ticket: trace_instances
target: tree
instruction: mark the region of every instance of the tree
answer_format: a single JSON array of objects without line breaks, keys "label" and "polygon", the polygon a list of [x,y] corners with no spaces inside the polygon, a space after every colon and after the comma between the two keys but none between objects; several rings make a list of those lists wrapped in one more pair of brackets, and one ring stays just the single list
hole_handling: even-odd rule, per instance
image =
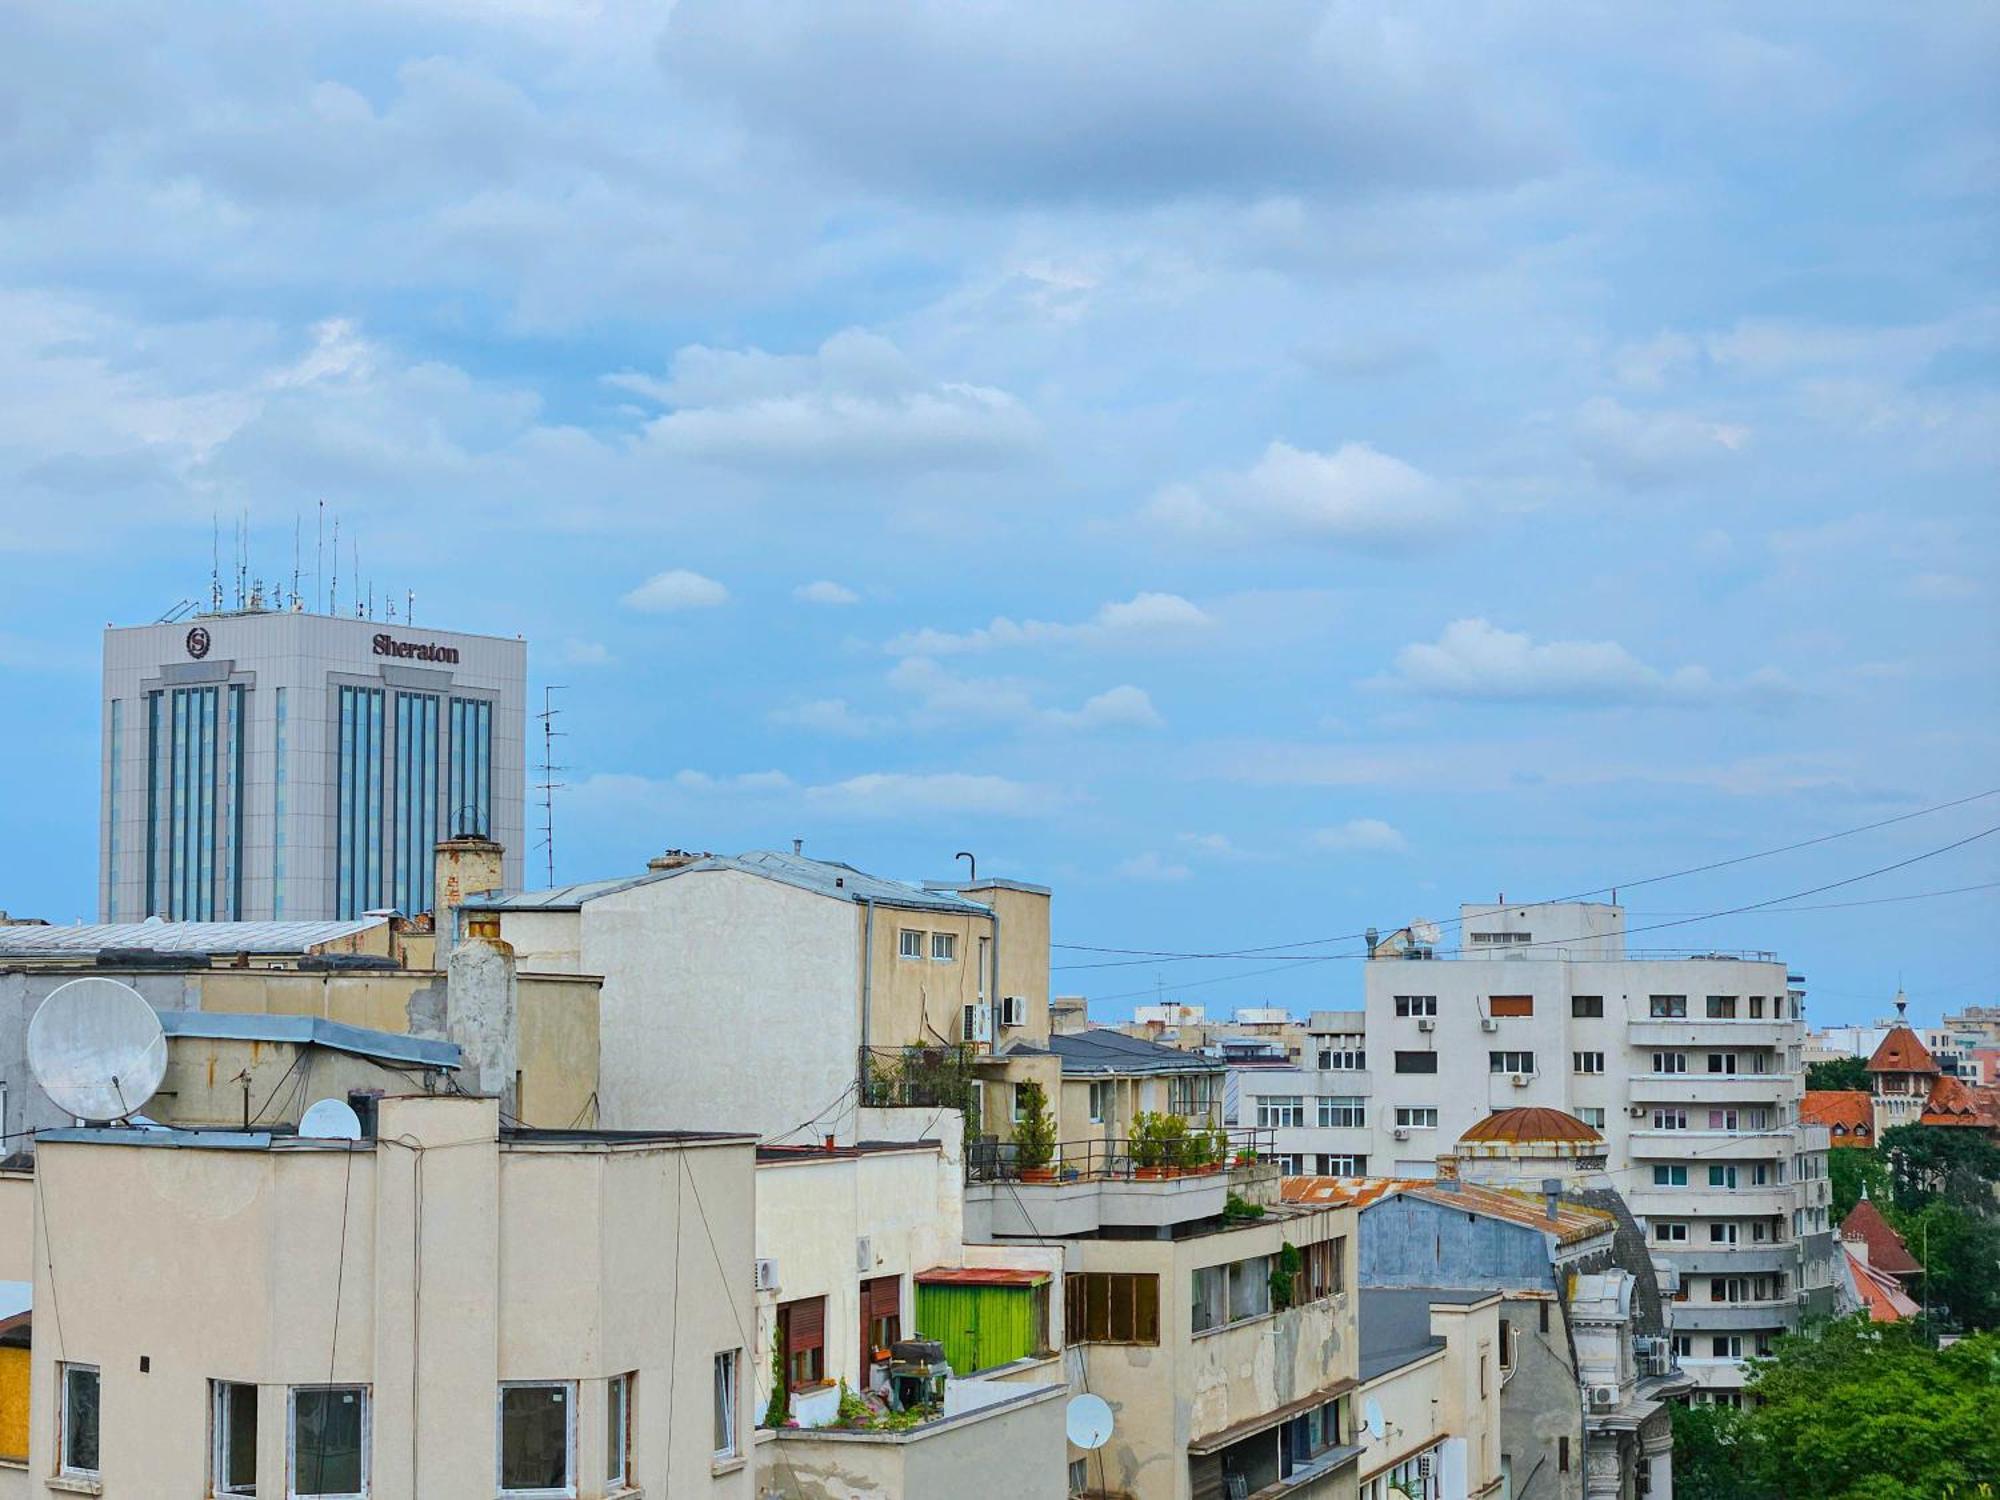
[{"label": "tree", "polygon": [[1747,1490],[1740,1447],[1745,1440],[1745,1415],[1729,1408],[1715,1405],[1678,1405],[1672,1408],[1674,1492],[1677,1500],[1766,1500],[1767,1492],[1761,1489]]},{"label": "tree", "polygon": [[1918,1211],[1934,1197],[1941,1197],[1970,1211],[1990,1216],[2000,1209],[1994,1197],[1994,1184],[2000,1181],[2000,1148],[1982,1130],[1967,1127],[1912,1124],[1895,1127],[1883,1133],[1877,1146],[1891,1165],[1897,1206],[1908,1211]]},{"label": "tree", "polygon": [[1864,1060],[1858,1057],[1842,1057],[1807,1064],[1806,1089],[1813,1091],[1872,1091],[1872,1082]]},{"label": "tree", "polygon": [[1890,1170],[1886,1162],[1876,1150],[1856,1147],[1840,1147],[1828,1152],[1832,1221],[1836,1225],[1843,1221],[1859,1199],[1864,1185],[1871,1199],[1880,1208],[1893,1202]]},{"label": "tree", "polygon": [[1020,1086],[1021,1118],[1014,1123],[1013,1136],[1016,1165],[1025,1170],[1038,1170],[1048,1167],[1056,1148],[1056,1126],[1048,1108],[1044,1090],[1039,1083],[1027,1082]]},{"label": "tree", "polygon": [[1911,1295],[1920,1296],[1934,1315],[1943,1312],[1950,1322],[1969,1329],[2000,1329],[2000,1218],[1972,1212],[1939,1196],[1913,1215],[1892,1210],[1891,1221],[1913,1255],[1928,1268],[1920,1290],[1913,1286]]}]

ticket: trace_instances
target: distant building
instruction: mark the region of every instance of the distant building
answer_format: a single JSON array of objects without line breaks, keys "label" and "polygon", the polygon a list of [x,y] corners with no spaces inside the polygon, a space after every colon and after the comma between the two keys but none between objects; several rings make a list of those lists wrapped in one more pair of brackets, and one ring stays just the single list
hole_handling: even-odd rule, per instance
[{"label": "distant building", "polygon": [[1969,1082],[1942,1070],[1918,1035],[1899,1019],[1866,1064],[1873,1089],[1874,1123],[1878,1134],[1906,1123],[1979,1130],[2000,1141],[2000,1089]]}]

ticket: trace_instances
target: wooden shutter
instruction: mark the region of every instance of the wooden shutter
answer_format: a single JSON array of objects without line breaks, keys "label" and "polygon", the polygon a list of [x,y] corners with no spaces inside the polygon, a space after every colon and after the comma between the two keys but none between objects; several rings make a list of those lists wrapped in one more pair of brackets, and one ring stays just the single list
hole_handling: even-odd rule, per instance
[{"label": "wooden shutter", "polygon": [[900,1312],[900,1277],[878,1277],[866,1283],[865,1305],[870,1318],[896,1318]]},{"label": "wooden shutter", "polygon": [[824,1296],[799,1300],[785,1305],[787,1328],[787,1357],[822,1347],[824,1342],[825,1300]]},{"label": "wooden shutter", "polygon": [[1492,995],[1490,999],[1490,1012],[1495,1018],[1533,1016],[1533,995]]}]

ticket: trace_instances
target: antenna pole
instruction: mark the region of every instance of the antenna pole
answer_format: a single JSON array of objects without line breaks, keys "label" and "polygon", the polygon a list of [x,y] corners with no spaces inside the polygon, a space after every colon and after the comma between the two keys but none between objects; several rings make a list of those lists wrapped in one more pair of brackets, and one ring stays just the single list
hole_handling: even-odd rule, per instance
[{"label": "antenna pole", "polygon": [[338,543],[339,519],[336,512],[333,522],[332,566],[328,598],[328,615],[338,615]]},{"label": "antenna pole", "polygon": [[555,883],[555,849],[553,803],[553,792],[563,788],[564,784],[554,778],[569,767],[553,762],[553,743],[556,738],[565,737],[565,733],[554,728],[554,723],[561,711],[554,706],[553,692],[566,690],[565,685],[544,685],[544,709],[536,717],[542,722],[543,756],[539,770],[541,778],[535,785],[541,796],[543,816],[543,835],[540,846],[546,851],[545,867],[547,885],[552,888]]}]

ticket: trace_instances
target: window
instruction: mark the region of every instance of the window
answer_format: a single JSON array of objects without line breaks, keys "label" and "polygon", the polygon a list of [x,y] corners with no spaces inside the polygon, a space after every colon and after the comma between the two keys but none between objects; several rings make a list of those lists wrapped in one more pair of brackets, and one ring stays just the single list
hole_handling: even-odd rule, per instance
[{"label": "window", "polygon": [[1395,1122],[1398,1127],[1407,1128],[1436,1129],[1438,1122],[1438,1110],[1433,1107],[1398,1107],[1395,1111]]},{"label": "window", "polygon": [[1570,1439],[1566,1436],[1561,1436],[1559,1440],[1559,1471],[1566,1473],[1570,1470]]},{"label": "window", "polygon": [[1732,1109],[1710,1109],[1708,1129],[1732,1132],[1738,1131],[1739,1123],[1739,1112]]},{"label": "window", "polygon": [[1168,1112],[1191,1120],[1211,1116],[1215,1107],[1221,1070],[1213,1072],[1182,1074],[1168,1079]]},{"label": "window", "polygon": [[816,1388],[827,1383],[824,1346],[825,1297],[819,1296],[780,1304],[778,1310],[780,1341],[785,1349],[788,1389],[794,1391]]},{"label": "window", "polygon": [[1579,1074],[1601,1074],[1604,1070],[1604,1054],[1600,1051],[1578,1051],[1573,1054],[1573,1071]]},{"label": "window", "polygon": [[1305,1245],[1299,1287],[1304,1300],[1316,1300],[1341,1293],[1344,1289],[1344,1267],[1346,1237],[1342,1236]]},{"label": "window", "polygon": [[1429,1051],[1397,1051],[1394,1055],[1394,1072],[1401,1074],[1433,1074],[1437,1072],[1437,1054]]},{"label": "window", "polygon": [[1291,1095],[1287,1096],[1257,1096],[1256,1124],[1260,1127],[1298,1127],[1304,1124],[1303,1096]]},{"label": "window", "polygon": [[864,1280],[860,1286],[862,1360],[864,1368],[872,1361],[874,1350],[891,1350],[900,1337],[901,1277],[892,1275]]},{"label": "window", "polygon": [[1498,1321],[1498,1366],[1503,1373],[1511,1370],[1513,1366],[1513,1339],[1510,1319],[1502,1317]]},{"label": "window", "polygon": [[924,932],[913,929],[901,929],[899,933],[899,958],[907,960],[921,960],[924,955]]},{"label": "window", "polygon": [[1489,1071],[1493,1073],[1513,1073],[1532,1074],[1535,1070],[1535,1054],[1531,1051],[1509,1051],[1489,1051]]},{"label": "window", "polygon": [[1304,1153],[1275,1153],[1266,1159],[1276,1164],[1281,1176],[1298,1176],[1303,1174]]},{"label": "window", "polygon": [[[622,1488],[630,1483],[633,1375],[629,1373],[608,1379],[606,1394],[606,1489]],[[731,1422],[728,1428],[732,1438],[732,1447],[728,1451],[733,1452],[733,1373],[735,1356],[733,1352],[717,1356],[718,1395],[720,1394],[721,1362],[725,1359],[731,1360]]]},{"label": "window", "polygon": [[713,1419],[712,1452],[717,1458],[734,1456],[738,1450],[737,1430],[738,1351],[730,1350],[716,1353],[713,1365]]},{"label": "window", "polygon": [[1750,1019],[1762,1019],[1764,1015],[1765,999],[1760,996],[1751,996],[1748,1002]]},{"label": "window", "polygon": [[1735,1019],[1737,1015],[1737,997],[1731,996],[1706,996],[1706,1019]]},{"label": "window", "polygon": [[1683,1165],[1655,1165],[1652,1170],[1653,1176],[1653,1185],[1657,1187],[1687,1186],[1687,1167]]},{"label": "window", "polygon": [[1360,1128],[1366,1126],[1366,1099],[1359,1096],[1325,1096],[1318,1100],[1318,1123],[1321,1128]]},{"label": "window", "polygon": [[1489,1013],[1496,1018],[1514,1018],[1533,1016],[1533,995],[1492,995],[1489,1000]]},{"label": "window", "polygon": [[61,1472],[66,1475],[96,1477],[99,1472],[100,1424],[99,1369],[92,1365],[64,1363],[60,1365],[59,1454]]},{"label": "window", "polygon": [[1433,995],[1399,995],[1394,997],[1395,1014],[1398,1018],[1415,1017],[1435,1017],[1437,1013],[1437,998]]},{"label": "window", "polygon": [[290,1389],[291,1494],[295,1496],[330,1497],[358,1497],[367,1495],[369,1482],[370,1430],[367,1388],[362,1386],[309,1386]]},{"label": "window", "polygon": [[1571,997],[1572,1018],[1602,1018],[1604,1014],[1603,996],[1576,995]]},{"label": "window", "polygon": [[1316,1158],[1316,1170],[1320,1175],[1335,1176],[1366,1176],[1368,1170],[1366,1154],[1332,1153],[1319,1153]]},{"label": "window", "polygon": [[256,1495],[257,1421],[257,1386],[246,1383],[211,1381],[211,1487],[215,1496]]},{"label": "window", "polygon": [[1674,1335],[1672,1344],[1673,1352],[1676,1359],[1685,1358],[1691,1358],[1693,1353],[1693,1340],[1691,1335]]},{"label": "window", "polygon": [[1711,1165],[1708,1170],[1708,1183],[1710,1187],[1717,1187],[1735,1189],[1738,1184],[1737,1168],[1733,1165]]},{"label": "window", "polygon": [[453,698],[449,704],[450,732],[450,788],[447,804],[451,821],[447,831],[452,835],[466,834],[491,835],[493,701],[481,699]]},{"label": "window", "polygon": [[1649,999],[1649,1015],[1653,1018],[1686,1018],[1686,995],[1651,995]]},{"label": "window", "polygon": [[1652,1128],[1656,1130],[1687,1130],[1687,1114],[1684,1109],[1656,1108],[1652,1116]]},{"label": "window", "polygon": [[1319,1064],[1322,1070],[1356,1071],[1365,1069],[1367,1065],[1362,1036],[1357,1035],[1339,1035],[1329,1037],[1329,1046],[1319,1051]]},{"label": "window", "polygon": [[1015,1083],[1012,1092],[1012,1119],[1018,1124],[1027,1118],[1028,1095],[1027,1091],[1028,1085],[1024,1083]]},{"label": "window", "polygon": [[1733,1335],[1725,1336],[1718,1335],[1712,1337],[1712,1353],[1714,1358],[1732,1360],[1740,1360],[1742,1356],[1742,1344],[1740,1336]]},{"label": "window", "polygon": [[1159,1305],[1158,1276],[1149,1274],[1090,1272],[1068,1274],[1065,1278],[1065,1332],[1071,1342],[1132,1344],[1152,1346],[1159,1344]]},{"label": "window", "polygon": [[498,1423],[499,1491],[504,1495],[574,1495],[575,1487],[574,1382],[502,1382],[499,1394]]},{"label": "window", "polygon": [[1089,1118],[1092,1123],[1103,1124],[1111,1120],[1115,1105],[1115,1083],[1111,1081],[1100,1081],[1089,1084]]},{"label": "window", "polygon": [[1724,1223],[1718,1222],[1709,1224],[1709,1240],[1711,1244],[1735,1245],[1738,1241],[1738,1226],[1734,1223]]},{"label": "window", "polygon": [[1574,1111],[1577,1117],[1585,1123],[1601,1131],[1606,1126],[1606,1110],[1601,1107],[1579,1107]]},{"label": "window", "polygon": [[1192,1329],[1195,1333],[1268,1314],[1271,1310],[1271,1279],[1275,1259],[1269,1255],[1259,1255],[1232,1262],[1197,1268],[1192,1274]]},{"label": "window", "polygon": [[956,957],[956,934],[948,932],[932,932],[931,937],[931,958],[935,961],[954,961]]},{"label": "window", "polygon": [[1654,1074],[1684,1074],[1687,1070],[1687,1060],[1685,1052],[1657,1052],[1652,1055],[1653,1069]]},{"label": "window", "polygon": [[1524,932],[1475,932],[1468,934],[1471,944],[1477,946],[1504,946],[1529,944],[1532,940],[1532,934]]},{"label": "window", "polygon": [[1738,1071],[1736,1053],[1711,1053],[1707,1054],[1707,1071],[1711,1074],[1733,1075]]},{"label": "window", "polygon": [[1087,1459],[1076,1459],[1069,1462],[1069,1493],[1073,1496],[1081,1496],[1087,1491],[1089,1484],[1089,1465]]},{"label": "window", "polygon": [[1655,1224],[1655,1241],[1659,1243],[1685,1243],[1688,1238],[1688,1224],[1680,1222],[1660,1222]]}]

